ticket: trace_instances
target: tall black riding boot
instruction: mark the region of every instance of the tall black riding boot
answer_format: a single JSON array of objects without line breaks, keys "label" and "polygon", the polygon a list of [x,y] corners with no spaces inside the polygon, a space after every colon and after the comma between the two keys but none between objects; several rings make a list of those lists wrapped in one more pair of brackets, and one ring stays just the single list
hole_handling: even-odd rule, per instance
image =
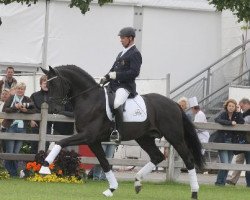
[{"label": "tall black riding boot", "polygon": [[115,120],[115,125],[114,129],[111,134],[110,137],[110,141],[113,142],[120,143],[121,139],[121,136],[123,124],[123,106],[119,106],[118,108],[114,110]]}]

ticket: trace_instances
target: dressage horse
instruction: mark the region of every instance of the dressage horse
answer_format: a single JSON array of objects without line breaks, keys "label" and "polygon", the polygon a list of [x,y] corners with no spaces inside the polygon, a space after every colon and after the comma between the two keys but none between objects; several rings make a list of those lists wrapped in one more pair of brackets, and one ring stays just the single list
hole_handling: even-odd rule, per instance
[{"label": "dressage horse", "polygon": [[[62,108],[62,104],[68,101],[72,103],[74,110],[75,122],[77,134],[69,137],[58,142],[46,158],[44,163],[40,171],[43,174],[49,174],[48,164],[52,163],[62,148],[68,146],[85,144],[89,146],[99,161],[109,183],[109,188],[102,193],[106,196],[113,196],[113,192],[118,188],[118,183],[112,171],[101,145],[101,141],[108,141],[114,123],[108,119],[106,112],[105,93],[104,88],[97,84],[93,77],[79,67],[72,65],[66,65],[53,68],[49,67],[49,70],[42,69],[48,78],[49,98],[49,106],[52,112],[58,113]],[[143,178],[149,173],[161,162],[165,159],[164,156],[155,143],[155,137],[159,138],[164,137],[175,149],[179,154],[183,160],[189,173],[190,184],[192,193],[191,196],[192,199],[197,199],[199,187],[195,167],[202,169],[204,165],[204,160],[201,151],[202,147],[195,130],[194,126],[176,102],[159,94],[151,93],[142,96],[145,102],[147,110],[147,119],[142,122],[124,122],[122,136],[122,141],[135,140],[140,146],[149,155],[150,160],[135,176],[134,186],[137,193],[141,190]]]}]

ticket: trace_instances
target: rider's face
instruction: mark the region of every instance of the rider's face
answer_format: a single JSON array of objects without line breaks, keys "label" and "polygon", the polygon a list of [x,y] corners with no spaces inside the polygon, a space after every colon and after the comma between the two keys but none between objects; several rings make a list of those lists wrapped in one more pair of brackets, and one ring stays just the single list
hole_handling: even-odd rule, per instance
[{"label": "rider's face", "polygon": [[120,36],[120,40],[124,48],[126,48],[130,45],[131,39],[131,37],[126,37]]}]

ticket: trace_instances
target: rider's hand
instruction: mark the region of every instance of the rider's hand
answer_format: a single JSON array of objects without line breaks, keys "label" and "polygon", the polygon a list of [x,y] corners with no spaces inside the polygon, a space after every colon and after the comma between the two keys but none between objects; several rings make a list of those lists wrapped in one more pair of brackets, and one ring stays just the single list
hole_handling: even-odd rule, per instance
[{"label": "rider's hand", "polygon": [[114,80],[115,78],[116,80],[116,72],[111,72],[107,75],[109,75],[109,78]]},{"label": "rider's hand", "polygon": [[100,80],[99,84],[101,85],[105,85],[103,84],[107,83],[107,78],[106,77],[102,77]]}]

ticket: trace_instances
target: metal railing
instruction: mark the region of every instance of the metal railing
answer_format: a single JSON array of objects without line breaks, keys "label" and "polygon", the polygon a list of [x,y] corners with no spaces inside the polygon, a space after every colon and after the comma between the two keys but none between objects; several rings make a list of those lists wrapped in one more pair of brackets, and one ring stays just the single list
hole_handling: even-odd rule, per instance
[{"label": "metal railing", "polygon": [[[240,45],[236,47],[228,53],[209,66],[199,72],[177,87],[170,91],[170,97],[176,101],[180,97],[184,96],[189,97],[196,96],[199,100],[205,98],[213,93],[219,89],[226,84],[230,83],[235,77],[243,73],[248,69],[247,62],[244,62],[246,54],[250,56],[250,48],[245,48],[248,43],[250,43],[250,40],[247,41]],[[237,52],[242,49],[242,52],[239,53]],[[248,79],[249,81],[249,76]]]}]

